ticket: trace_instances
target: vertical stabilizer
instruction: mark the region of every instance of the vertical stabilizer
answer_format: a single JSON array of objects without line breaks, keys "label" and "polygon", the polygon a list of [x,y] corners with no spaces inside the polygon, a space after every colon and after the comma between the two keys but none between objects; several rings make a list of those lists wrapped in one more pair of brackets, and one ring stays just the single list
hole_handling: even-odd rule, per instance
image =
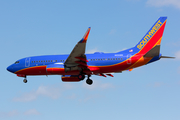
[{"label": "vertical stabilizer", "polygon": [[145,54],[153,48],[158,45],[159,46],[160,46],[162,37],[164,30],[167,19],[167,17],[160,17],[150,29],[140,41],[134,48],[139,54]]}]

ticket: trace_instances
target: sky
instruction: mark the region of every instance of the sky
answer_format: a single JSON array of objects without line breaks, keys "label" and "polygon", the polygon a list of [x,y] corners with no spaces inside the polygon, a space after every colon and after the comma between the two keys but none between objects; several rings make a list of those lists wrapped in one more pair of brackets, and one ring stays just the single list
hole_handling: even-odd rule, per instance
[{"label": "sky", "polygon": [[[116,120],[175,120],[180,119],[180,93],[180,36],[180,0],[106,0],[102,1],[98,0],[65,0],[33,0],[29,1],[19,0],[0,0],[0,53],[1,57],[0,61],[1,65],[0,70],[0,119],[5,120],[50,120],[68,120],[72,119],[85,120],[93,120],[100,119],[107,120],[111,119]],[[107,78],[96,76],[92,76],[94,84],[90,86],[86,84],[86,80],[76,83],[65,83],[61,81],[61,76],[27,76],[28,83],[23,83],[23,78],[19,77],[7,71],[6,68],[17,60],[29,56],[65,54],[69,54],[77,42],[82,38],[88,27],[92,28],[87,42],[86,53],[103,52],[117,52],[135,46],[160,16],[168,16],[167,21],[161,44],[161,53],[166,56],[175,56],[177,59],[162,59],[158,61],[135,69],[130,72],[126,71],[119,73],[115,73],[113,78],[108,76]]]}]

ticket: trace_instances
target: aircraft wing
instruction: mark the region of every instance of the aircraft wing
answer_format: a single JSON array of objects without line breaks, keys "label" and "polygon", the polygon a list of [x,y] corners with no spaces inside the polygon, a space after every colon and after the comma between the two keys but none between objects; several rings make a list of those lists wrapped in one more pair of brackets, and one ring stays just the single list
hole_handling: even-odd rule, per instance
[{"label": "aircraft wing", "polygon": [[81,70],[82,68],[85,69],[87,68],[87,63],[88,61],[86,59],[85,50],[86,46],[86,42],[88,38],[89,33],[91,28],[89,27],[86,32],[82,39],[79,41],[71,52],[70,54],[66,60],[64,64],[65,69],[66,73],[67,71],[76,70]]}]

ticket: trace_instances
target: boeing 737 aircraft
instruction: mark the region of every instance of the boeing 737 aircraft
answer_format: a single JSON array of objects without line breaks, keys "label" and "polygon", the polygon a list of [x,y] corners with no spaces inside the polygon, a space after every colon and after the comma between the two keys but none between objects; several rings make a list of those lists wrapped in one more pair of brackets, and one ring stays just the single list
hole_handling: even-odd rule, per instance
[{"label": "boeing 737 aircraft", "polygon": [[24,77],[23,83],[27,83],[26,76],[39,75],[62,75],[62,81],[67,82],[76,82],[84,80],[86,75],[87,77],[86,83],[90,85],[94,82],[90,79],[91,75],[97,75],[105,77],[109,76],[113,77],[112,73],[120,73],[123,71],[127,70],[131,71],[134,68],[142,66],[156,61],[162,58],[175,58],[173,57],[162,56],[160,53],[160,46],[162,37],[167,19],[167,17],[160,17],[145,35],[139,42],[138,44],[131,48],[115,53],[110,53],[96,52],[93,54],[85,54],[86,43],[88,38],[89,33],[91,28],[89,28],[83,37],[76,45],[72,51],[69,55],[52,55],[36,56],[23,58],[17,61],[13,64],[8,67],[7,70],[15,74],[20,77]]}]

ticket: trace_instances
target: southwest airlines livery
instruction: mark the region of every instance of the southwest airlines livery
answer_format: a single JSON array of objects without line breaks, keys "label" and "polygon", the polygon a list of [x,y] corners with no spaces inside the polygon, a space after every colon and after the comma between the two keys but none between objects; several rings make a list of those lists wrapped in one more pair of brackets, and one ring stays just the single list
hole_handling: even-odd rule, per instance
[{"label": "southwest airlines livery", "polygon": [[127,70],[131,71],[134,68],[142,66],[158,60],[162,58],[175,58],[173,57],[163,56],[160,53],[160,46],[163,33],[166,23],[168,17],[160,17],[145,35],[136,46],[116,53],[110,53],[96,52],[93,54],[85,54],[86,43],[88,38],[89,33],[91,28],[89,28],[83,37],[76,45],[72,51],[69,55],[52,55],[36,56],[23,58],[17,61],[13,64],[8,67],[7,70],[15,74],[20,77],[24,77],[23,83],[27,83],[26,76],[39,75],[62,75],[62,81],[67,82],[76,82],[84,80],[86,75],[87,77],[86,83],[90,85],[94,82],[90,79],[91,75],[96,75],[105,77],[109,76],[113,77],[112,73],[120,73],[123,71]]}]

